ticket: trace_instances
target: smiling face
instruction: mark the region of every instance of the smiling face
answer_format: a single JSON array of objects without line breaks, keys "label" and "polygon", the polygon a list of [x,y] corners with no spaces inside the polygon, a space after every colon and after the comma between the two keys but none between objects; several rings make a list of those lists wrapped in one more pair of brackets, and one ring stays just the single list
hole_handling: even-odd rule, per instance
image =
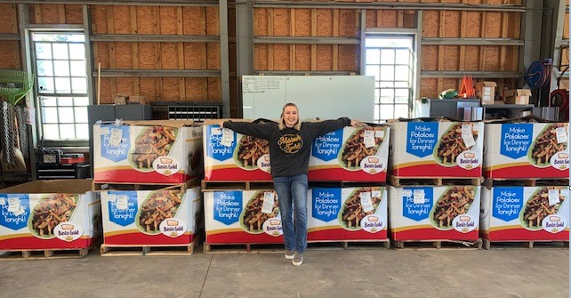
[{"label": "smiling face", "polygon": [[284,124],[285,126],[291,128],[295,126],[298,122],[299,121],[298,110],[296,106],[292,105],[288,105],[283,108],[283,113]]}]

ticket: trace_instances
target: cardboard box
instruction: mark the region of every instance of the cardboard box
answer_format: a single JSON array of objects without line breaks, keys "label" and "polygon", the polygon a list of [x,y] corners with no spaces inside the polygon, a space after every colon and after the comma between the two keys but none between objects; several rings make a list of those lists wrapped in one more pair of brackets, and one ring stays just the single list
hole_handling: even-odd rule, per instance
[{"label": "cardboard box", "polygon": [[483,122],[441,122],[431,121],[423,122],[404,121],[391,123],[391,151],[389,159],[390,171],[392,175],[408,178],[430,177],[453,178],[473,178],[482,176],[482,157],[484,126]]},{"label": "cardboard box", "polygon": [[529,98],[532,94],[530,90],[528,89],[517,89],[515,90],[506,90],[504,93],[505,100],[503,101],[507,104],[516,104],[525,105],[529,104]]},{"label": "cardboard box", "polygon": [[[206,243],[211,244],[279,244],[283,243],[283,237],[282,226],[276,193],[272,190],[229,190],[227,191],[210,191],[204,192],[205,206],[205,219]],[[263,205],[258,204],[262,201]]]},{"label": "cardboard box", "polygon": [[[376,186],[374,187],[344,188],[313,188],[309,191],[308,202],[308,232],[307,236],[308,242],[331,241],[380,241],[387,240],[387,191],[385,187]],[[358,215],[354,213],[359,210]]]},{"label": "cardboard box", "polygon": [[[568,131],[569,123],[503,123],[491,123],[485,125],[485,146],[483,168],[485,177],[496,179],[537,178],[568,178],[569,174]],[[507,122],[521,122],[522,118]]]},{"label": "cardboard box", "polygon": [[121,125],[109,124],[94,124],[94,178],[96,182],[157,183],[183,183],[202,174],[203,170],[202,160],[202,128],[191,121],[176,121],[161,120],[157,121],[131,121],[125,122]]},{"label": "cardboard box", "polygon": [[[392,239],[398,241],[460,240],[473,241],[479,239],[479,217],[480,195],[481,191],[479,186],[444,186],[436,187],[428,186],[406,187],[393,187],[389,186],[389,225]],[[451,206],[456,205],[460,212]]]},{"label": "cardboard box", "polygon": [[308,176],[309,180],[322,181],[386,182],[387,166],[389,151],[390,127],[380,125],[360,128],[346,127],[316,138],[312,143],[312,147],[309,165],[309,172]]},{"label": "cardboard box", "polygon": [[496,82],[484,81],[480,81],[475,84],[475,91],[476,97],[481,99],[481,105],[489,105],[494,104],[495,96],[495,90],[497,86]]},{"label": "cardboard box", "polygon": [[101,204],[97,193],[91,191],[92,184],[90,180],[75,179],[69,180],[33,181],[5,189],[0,190],[0,250],[19,250],[78,249],[90,247],[98,238],[101,234]]},{"label": "cardboard box", "polygon": [[119,94],[114,97],[114,104],[117,105],[123,105],[127,104],[128,98],[128,96],[124,95],[119,95]]},{"label": "cardboard box", "polygon": [[[499,186],[490,188],[483,187],[480,220],[481,237],[493,241],[569,241],[570,205],[570,190],[566,187],[552,187],[540,186],[536,187]],[[538,204],[532,202],[538,202],[544,208],[538,215],[537,208]],[[539,216],[534,219],[534,215]]]},{"label": "cardboard box", "polygon": [[[204,160],[205,180],[210,181],[271,181],[272,179],[270,172],[270,157],[268,153],[268,141],[245,135],[239,134],[227,129],[230,134],[230,140],[227,146],[223,141],[223,132],[217,124],[218,120],[206,120],[203,128]],[[241,159],[242,153],[252,150],[252,145],[260,145],[264,151],[257,150],[256,153],[245,160]]]},{"label": "cardboard box", "polygon": [[[202,201],[200,187],[188,188],[183,194],[178,190],[171,190],[163,189],[151,191],[101,191],[103,224],[103,230],[104,244],[109,245],[184,245],[192,243],[198,234]],[[157,213],[157,202],[161,211]]]}]

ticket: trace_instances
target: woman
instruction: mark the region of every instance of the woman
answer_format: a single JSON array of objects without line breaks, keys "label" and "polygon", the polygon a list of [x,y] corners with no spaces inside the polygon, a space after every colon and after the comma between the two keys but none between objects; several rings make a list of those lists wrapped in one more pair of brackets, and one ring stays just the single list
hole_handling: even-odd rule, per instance
[{"label": "woman", "polygon": [[[285,257],[292,260],[293,266],[300,266],[303,261],[303,254],[306,248],[307,216],[308,167],[312,140],[316,137],[347,126],[355,126],[359,123],[346,117],[335,120],[328,120],[320,122],[300,122],[299,118],[298,109],[294,103],[287,103],[283,108],[279,123],[262,123],[258,124],[245,122],[222,121],[218,124],[239,133],[268,140],[269,144],[270,163],[274,186],[278,198],[286,251]],[[294,207],[294,220],[291,214]]]}]

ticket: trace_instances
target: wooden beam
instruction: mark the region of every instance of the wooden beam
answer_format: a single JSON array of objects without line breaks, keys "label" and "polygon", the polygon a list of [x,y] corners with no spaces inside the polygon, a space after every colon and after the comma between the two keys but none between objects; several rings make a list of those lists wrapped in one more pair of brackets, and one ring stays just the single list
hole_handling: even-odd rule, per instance
[{"label": "wooden beam", "polygon": [[[462,11],[461,13],[460,32],[460,37],[465,39],[466,35],[467,12],[468,11]],[[459,52],[459,70],[464,72],[465,68],[465,64],[466,46],[462,45],[460,45]],[[467,0],[463,0],[463,4],[465,4]]]},{"label": "wooden beam", "polygon": [[404,26],[404,10],[398,10],[397,15],[397,27],[399,28],[403,28]]},{"label": "wooden beam", "polygon": [[[162,69],[162,43],[158,42],[160,43],[155,43],[156,59],[156,69]],[[155,8],[154,6],[155,28],[155,34],[161,34],[161,28],[160,7],[156,6]],[[158,99],[162,98],[163,92],[163,82],[162,78],[156,78],[156,84],[157,88],[156,97]]]},{"label": "wooden beam", "polygon": [[[200,7],[200,23],[203,35],[207,35],[207,18],[210,16],[207,16],[207,7]],[[204,47],[201,48],[202,50],[200,54],[202,59],[201,60],[201,69],[207,69],[208,65],[208,43],[203,43]],[[202,95],[202,99],[206,100],[208,97],[209,85],[210,79],[206,78],[204,82],[205,82],[205,86],[201,86]]]},{"label": "wooden beam", "polygon": [[[269,7],[268,12],[268,35],[270,36],[274,36],[274,31],[273,29],[274,25],[274,9]],[[274,65],[273,61],[274,55],[274,45],[269,43],[268,48],[268,70],[274,70]]]},{"label": "wooden beam", "polygon": [[41,11],[42,11],[41,7],[43,7],[39,4],[35,4],[34,7],[34,19],[36,24],[41,24],[42,22],[42,16]]},{"label": "wooden beam", "polygon": [[[380,9],[381,10],[377,10],[376,15],[376,26],[378,27],[382,27],[383,25],[382,21],[383,19],[383,13],[384,11]],[[336,10],[339,12],[339,11],[337,8]]]},{"label": "wooden beam", "polygon": [[[107,6],[106,9],[107,25],[108,33],[113,34],[114,32],[114,6]],[[116,42],[109,42],[108,46],[109,48],[109,69],[116,69]],[[114,97],[117,93],[117,78],[110,78],[111,84],[111,96]]]},{"label": "wooden beam", "polygon": [[[485,71],[485,64],[486,46],[480,46],[479,66],[479,71]],[[481,11],[481,31],[480,35],[483,39],[484,38],[486,34],[485,35],[486,25],[487,13],[483,11],[482,13]]]},{"label": "wooden beam", "polygon": [[59,23],[62,24],[66,24],[66,8],[64,4],[61,4],[57,5],[57,6],[59,18]]},{"label": "wooden beam", "polygon": [[[292,37],[296,36],[296,9],[292,8],[291,10],[290,8],[290,36]],[[289,47],[290,57],[290,70],[296,70],[296,63],[295,65],[296,59],[295,45],[290,43]]]},{"label": "wooden beam", "polygon": [[[137,10],[137,6],[130,6],[130,16],[131,34],[138,34]],[[139,69],[138,49],[139,47],[138,42],[132,42],[132,64],[133,69]],[[140,95],[140,78],[138,77],[133,78],[134,84],[134,91],[135,95]]]},{"label": "wooden beam", "polygon": [[[339,68],[339,45],[333,45],[332,48],[332,70],[336,72]],[[333,36],[335,37],[339,36],[339,9],[334,9],[333,12]]]},{"label": "wooden beam", "polygon": [[[440,45],[438,47],[438,71],[442,71],[444,67],[444,58],[445,60],[444,46]],[[444,37],[445,33],[445,11],[440,11],[439,26],[439,37]],[[443,89],[443,78],[438,78],[437,81],[437,90],[439,94]]]},{"label": "wooden beam", "polygon": [[[313,8],[315,9],[311,9],[311,36],[317,36],[317,9]],[[311,48],[311,69],[312,71],[317,70],[317,45],[312,43]]]},{"label": "wooden beam", "polygon": [[[182,70],[185,69],[184,50],[184,43],[180,42],[177,43],[178,49],[178,68]],[[184,35],[183,26],[183,7],[177,7],[177,35]],[[179,100],[186,100],[186,81],[184,77],[180,77],[179,80]]]}]

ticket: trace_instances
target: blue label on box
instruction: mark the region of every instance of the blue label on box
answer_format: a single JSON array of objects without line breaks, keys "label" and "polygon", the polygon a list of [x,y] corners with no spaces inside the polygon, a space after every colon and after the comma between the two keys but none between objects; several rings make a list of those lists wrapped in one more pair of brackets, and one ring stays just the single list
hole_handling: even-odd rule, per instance
[{"label": "blue label on box", "polygon": [[332,221],[336,219],[341,208],[342,201],[341,196],[341,188],[312,188],[312,217],[325,222]]},{"label": "blue label on box", "polygon": [[109,215],[109,221],[117,224],[123,226],[127,226],[134,223],[138,211],[137,192],[135,191],[111,191],[107,192],[107,196]]},{"label": "blue label on box", "polygon": [[237,141],[237,134],[233,131],[233,140],[230,147],[226,147],[221,144],[223,135],[221,127],[211,125],[206,127],[207,129],[207,136],[206,134],[207,144],[205,145],[207,148],[207,156],[213,158],[217,160],[222,161],[232,158],[233,154]]},{"label": "blue label on box", "polygon": [[407,142],[406,152],[421,158],[432,154],[435,147],[438,139],[438,135],[439,123],[435,122],[409,122],[407,125]]},{"label": "blue label on box", "polygon": [[433,203],[433,187],[415,187],[413,188],[403,188],[402,200],[403,202],[403,216],[412,220],[417,221],[428,219]]},{"label": "blue label on box", "polygon": [[101,156],[115,162],[118,162],[127,159],[128,154],[130,147],[130,127],[125,125],[121,126],[109,125],[101,125],[101,132],[100,136],[101,142]]},{"label": "blue label on box", "polygon": [[515,159],[520,158],[526,156],[529,148],[532,142],[533,128],[533,124],[503,124],[501,128],[501,144],[500,151],[502,155]]},{"label": "blue label on box", "polygon": [[337,159],[337,157],[341,149],[343,141],[343,128],[318,137],[313,140],[312,149],[312,156],[320,159],[324,161],[328,161],[333,159]]},{"label": "blue label on box", "polygon": [[517,219],[523,206],[524,198],[524,187],[494,187],[493,191],[492,208],[492,213],[493,217],[500,219],[507,222]]},{"label": "blue label on box", "polygon": [[28,219],[30,215],[30,207],[29,198],[28,194],[0,194],[0,225],[8,228],[14,230],[18,230],[27,227]]},{"label": "blue label on box", "polygon": [[224,192],[214,192],[213,202],[214,215],[214,219],[218,221],[227,225],[230,225],[239,221],[239,218],[243,208],[242,205],[243,199],[242,195],[242,191],[226,191]]}]

